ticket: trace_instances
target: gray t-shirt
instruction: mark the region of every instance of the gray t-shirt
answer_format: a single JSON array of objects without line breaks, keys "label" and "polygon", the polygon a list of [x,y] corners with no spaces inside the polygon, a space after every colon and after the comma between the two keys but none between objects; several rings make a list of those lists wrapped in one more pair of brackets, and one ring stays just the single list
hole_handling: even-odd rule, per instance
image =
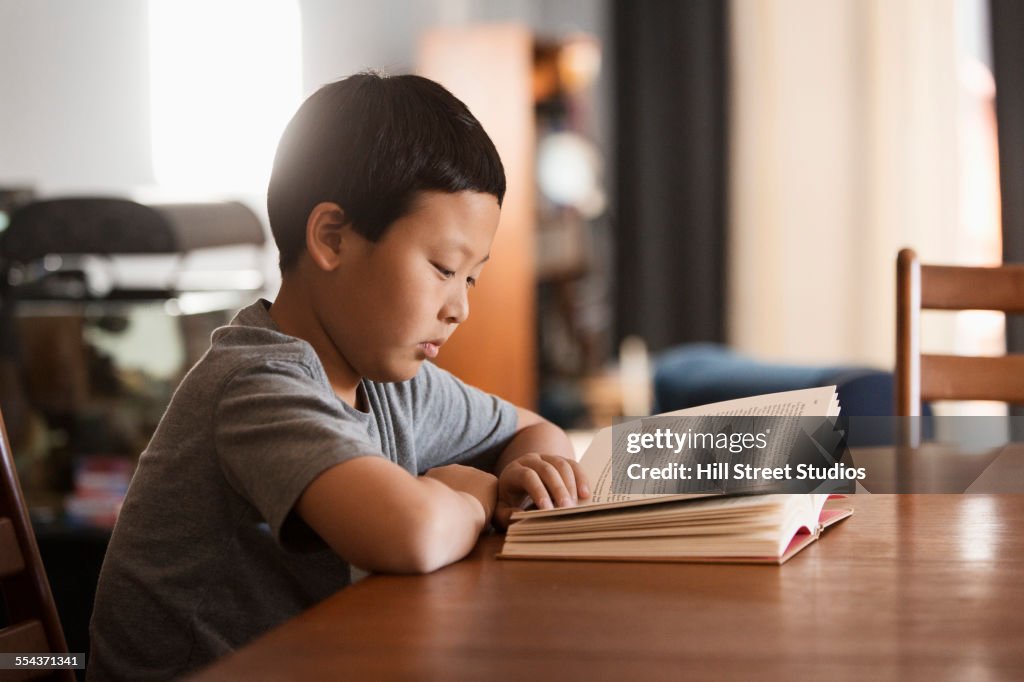
[{"label": "gray t-shirt", "polygon": [[166,679],[178,676],[222,656],[350,583],[350,566],[331,551],[292,511],[299,497],[316,476],[332,466],[359,456],[384,456],[415,475],[444,464],[461,463],[489,469],[517,426],[513,405],[468,386],[427,361],[411,381],[386,384],[363,380],[359,391],[370,412],[356,410],[336,396],[311,345],[278,331],[263,300],[240,311],[230,325],[214,331],[211,348],[182,381],[140,462],[116,526],[101,573],[91,626],[92,649],[87,666],[87,679]]}]

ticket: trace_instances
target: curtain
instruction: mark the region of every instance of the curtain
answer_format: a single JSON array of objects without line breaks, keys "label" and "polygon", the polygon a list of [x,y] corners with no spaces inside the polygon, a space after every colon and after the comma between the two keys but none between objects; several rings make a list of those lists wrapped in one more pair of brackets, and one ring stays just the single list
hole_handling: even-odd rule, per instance
[{"label": "curtain", "polygon": [[[996,106],[999,154],[1003,258],[1004,262],[1024,262],[1024,4],[1016,0],[991,0],[992,47],[996,90]],[[1024,319],[1020,316],[1007,316],[1007,350],[1011,352],[1024,352]]]},{"label": "curtain", "polygon": [[617,0],[613,6],[617,138],[615,217],[616,326],[618,340],[632,334],[641,336],[653,351],[683,342],[724,340],[724,290],[726,178],[727,3],[716,0],[692,0],[688,2],[656,2]]},{"label": "curtain", "polygon": [[[731,101],[727,335],[734,348],[759,358],[806,364],[858,363],[891,369],[895,344],[895,262],[899,247],[914,246],[924,261],[953,263],[958,257],[957,79],[953,0],[734,0],[731,4]],[[925,338],[953,342],[952,319],[925,320]]]}]

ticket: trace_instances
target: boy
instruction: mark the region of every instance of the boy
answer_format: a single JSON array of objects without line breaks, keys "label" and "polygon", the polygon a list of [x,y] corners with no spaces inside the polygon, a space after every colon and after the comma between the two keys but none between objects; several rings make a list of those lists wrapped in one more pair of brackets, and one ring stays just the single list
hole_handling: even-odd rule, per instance
[{"label": "boy", "polygon": [[426,573],[466,556],[490,521],[504,527],[511,513],[531,501],[541,508],[571,505],[590,494],[564,433],[536,415],[467,386],[429,362],[468,314],[468,293],[488,259],[505,188],[504,170],[492,142],[466,107],[440,86],[421,77],[362,74],[325,86],[303,103],[281,138],[268,191],[269,220],[281,255],[282,285],[274,304],[258,301],[213,334],[211,348],[183,380],[140,461],[103,565],[91,628],[90,679],[175,678],[230,651],[350,583],[350,565],[373,571]]}]

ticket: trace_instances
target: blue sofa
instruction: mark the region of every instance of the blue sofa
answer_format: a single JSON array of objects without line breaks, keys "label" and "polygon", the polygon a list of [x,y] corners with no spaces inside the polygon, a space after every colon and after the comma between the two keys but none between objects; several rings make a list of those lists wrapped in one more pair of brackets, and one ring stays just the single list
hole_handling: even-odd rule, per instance
[{"label": "blue sofa", "polygon": [[[748,396],[836,384],[843,417],[891,417],[894,413],[894,379],[891,372],[849,365],[815,366],[769,363],[746,357],[720,344],[700,343],[679,346],[659,354],[654,361],[654,412],[658,413]],[[889,419],[861,420],[869,429],[851,429],[849,444],[855,446],[894,444],[894,423]],[[929,406],[924,406],[925,414],[930,414]]]}]

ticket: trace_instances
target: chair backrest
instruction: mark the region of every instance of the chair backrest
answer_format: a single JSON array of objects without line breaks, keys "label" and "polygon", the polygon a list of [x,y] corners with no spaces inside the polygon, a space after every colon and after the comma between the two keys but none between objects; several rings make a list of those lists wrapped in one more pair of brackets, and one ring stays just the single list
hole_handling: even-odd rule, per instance
[{"label": "chair backrest", "polygon": [[265,237],[259,218],[246,206],[238,202],[217,202],[148,206],[129,200],[111,197],[77,197],[41,200],[24,205],[11,215],[9,225],[0,238],[0,253],[11,262],[28,263],[50,254],[87,254],[92,255],[185,253],[199,249],[246,244],[263,245]]},{"label": "chair backrest", "polygon": [[[0,593],[6,606],[6,627],[0,628],[0,652],[13,653],[67,653],[67,646],[41,559],[18,478],[2,415],[0,413]],[[50,678],[74,680],[74,673],[70,670],[39,671]]]},{"label": "chair backrest", "polygon": [[989,310],[1016,313],[1024,313],[1024,265],[1005,265],[997,267],[978,267],[922,265],[913,249],[904,249],[899,252],[897,263],[896,413],[900,416],[920,416],[922,400],[991,400],[1024,405],[1024,355],[1014,354],[992,357],[920,354],[920,313],[922,309],[945,310]]}]

